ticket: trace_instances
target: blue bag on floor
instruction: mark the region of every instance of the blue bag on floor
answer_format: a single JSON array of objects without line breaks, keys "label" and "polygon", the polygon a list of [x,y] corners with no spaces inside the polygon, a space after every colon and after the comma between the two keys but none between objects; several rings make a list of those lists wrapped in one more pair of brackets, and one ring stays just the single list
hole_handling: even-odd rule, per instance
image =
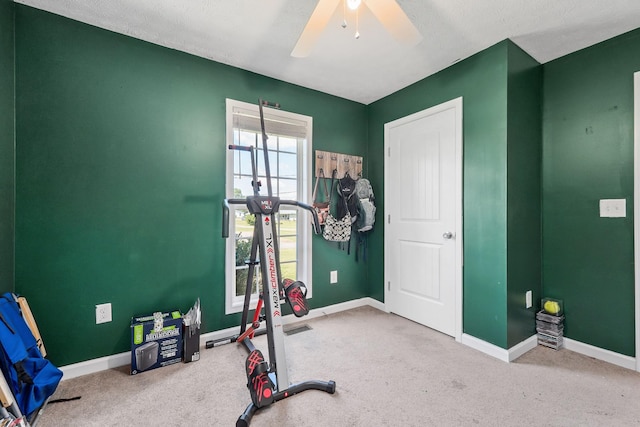
[{"label": "blue bag on floor", "polygon": [[62,372],[49,361],[43,357],[38,347],[37,342],[22,315],[15,296],[11,293],[6,293],[0,299],[0,341],[2,349],[0,353],[0,366],[7,382],[22,413],[27,416],[38,410],[55,391],[62,377]]}]

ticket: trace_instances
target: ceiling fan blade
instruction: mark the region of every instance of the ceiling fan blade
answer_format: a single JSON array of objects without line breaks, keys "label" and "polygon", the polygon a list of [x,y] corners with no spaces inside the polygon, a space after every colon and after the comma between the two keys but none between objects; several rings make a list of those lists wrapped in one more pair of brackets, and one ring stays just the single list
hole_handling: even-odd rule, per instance
[{"label": "ceiling fan blade", "polygon": [[395,0],[365,0],[365,3],[376,17],[391,34],[395,38],[399,41],[414,45],[421,41],[423,37],[404,12]]},{"label": "ceiling fan blade", "polygon": [[291,54],[294,57],[305,57],[309,55],[313,46],[331,18],[341,0],[319,0],[319,1],[315,9],[306,25]]}]

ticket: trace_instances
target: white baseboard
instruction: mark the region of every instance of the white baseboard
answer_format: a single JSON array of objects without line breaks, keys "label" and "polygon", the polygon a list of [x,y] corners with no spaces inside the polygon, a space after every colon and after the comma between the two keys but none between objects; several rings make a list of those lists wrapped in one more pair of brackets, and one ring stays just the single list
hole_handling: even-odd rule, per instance
[{"label": "white baseboard", "polygon": [[461,343],[505,362],[511,362],[532,349],[537,345],[537,338],[533,336],[525,340],[508,350],[467,334],[462,334]]},{"label": "white baseboard", "polygon": [[131,352],[125,352],[117,354],[98,358],[60,367],[59,368],[63,373],[63,380],[66,380],[93,373],[126,365],[131,363]]},{"label": "white baseboard", "polygon": [[636,358],[624,355],[577,341],[564,337],[564,347],[568,350],[572,351],[591,357],[628,369],[636,370]]},{"label": "white baseboard", "polygon": [[508,350],[509,354],[509,362],[513,361],[523,355],[537,346],[537,337],[538,336],[534,335],[512,347]]},{"label": "white baseboard", "polygon": [[[505,362],[511,362],[537,346],[537,336],[534,335],[507,350],[467,334],[462,334],[461,343]],[[131,363],[131,352],[125,352],[60,367],[64,374],[63,380],[69,379],[105,370],[127,365]],[[624,355],[577,341],[564,337],[564,347],[568,350],[572,351],[632,370],[636,370],[636,358]],[[300,318],[290,315],[283,317],[283,325],[292,324],[364,306],[370,306],[382,311],[386,311],[384,303],[369,297],[359,299],[311,310],[307,316]],[[234,327],[202,334],[200,338],[200,346],[204,347],[206,342],[229,337],[238,333],[238,327]]]},{"label": "white baseboard", "polygon": [[499,347],[480,339],[470,335],[463,333],[460,341],[462,344],[498,359],[503,361],[508,362],[508,354],[507,350]]},{"label": "white baseboard", "polygon": [[[127,365],[131,363],[131,352],[124,352],[117,354],[98,358],[60,367],[63,373],[63,380],[70,379],[89,374],[105,370]],[[345,302],[316,309],[311,309],[306,317],[302,318],[298,318],[293,315],[288,315],[283,317],[283,324],[286,325],[304,321],[364,306],[371,306],[377,309],[384,311],[384,304],[372,298],[366,297],[360,299]],[[208,340],[209,341],[230,337],[238,333],[238,327],[234,327],[202,334],[200,337],[200,344],[203,348]]]},{"label": "white baseboard", "polygon": [[[461,343],[505,362],[511,362],[537,346],[537,336],[534,335],[513,347],[508,350],[504,349],[472,336],[463,333]],[[568,350],[601,360],[627,369],[636,370],[636,358],[624,355],[577,341],[564,337],[564,348]]]}]

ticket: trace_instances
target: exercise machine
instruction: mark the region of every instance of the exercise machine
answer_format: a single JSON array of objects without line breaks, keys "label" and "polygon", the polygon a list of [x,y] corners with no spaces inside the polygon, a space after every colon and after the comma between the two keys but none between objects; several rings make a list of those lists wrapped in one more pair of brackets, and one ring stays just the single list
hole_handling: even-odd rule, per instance
[{"label": "exercise machine", "polygon": [[[269,162],[267,135],[265,129],[263,107],[279,108],[278,104],[269,103],[260,99],[259,106],[267,192],[266,196],[260,196],[261,183],[258,179],[257,162],[258,150],[252,146],[229,145],[229,149],[247,151],[251,154],[253,195],[242,199],[224,199],[223,204],[223,238],[229,238],[229,213],[231,204],[246,205],[248,212],[256,216],[249,258],[246,262],[248,266],[248,276],[239,335],[228,341],[236,341],[244,346],[249,353],[245,364],[247,379],[247,384],[252,400],[236,423],[236,427],[246,427],[257,410],[306,390],[318,390],[333,394],[336,386],[334,381],[322,381],[312,380],[290,385],[287,369],[282,318],[282,303],[289,304],[295,316],[301,317],[307,314],[309,310],[306,298],[306,287],[303,282],[282,277],[280,265],[278,239],[275,224],[275,217],[282,205],[297,207],[307,210],[312,214],[314,231],[318,235],[321,230],[315,210],[310,206],[299,201],[283,200],[273,195]],[[249,316],[253,281],[256,267],[260,268],[262,286],[251,324],[247,327]],[[261,351],[251,342],[263,319],[265,321],[268,346],[269,362],[266,361]]]}]

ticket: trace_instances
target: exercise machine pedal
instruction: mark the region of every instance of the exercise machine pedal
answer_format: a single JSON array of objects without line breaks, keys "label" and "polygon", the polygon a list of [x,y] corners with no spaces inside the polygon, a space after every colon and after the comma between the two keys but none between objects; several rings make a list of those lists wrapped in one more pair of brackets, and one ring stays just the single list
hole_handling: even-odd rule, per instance
[{"label": "exercise machine pedal", "polygon": [[283,283],[285,291],[286,298],[293,312],[296,317],[302,317],[308,314],[309,308],[306,297],[307,291],[306,285],[300,281],[294,281],[290,279],[284,279]]},{"label": "exercise machine pedal", "polygon": [[260,350],[256,349],[247,356],[246,363],[247,384],[253,404],[258,408],[266,406],[274,402],[273,385],[269,379],[268,372],[269,368]]}]

